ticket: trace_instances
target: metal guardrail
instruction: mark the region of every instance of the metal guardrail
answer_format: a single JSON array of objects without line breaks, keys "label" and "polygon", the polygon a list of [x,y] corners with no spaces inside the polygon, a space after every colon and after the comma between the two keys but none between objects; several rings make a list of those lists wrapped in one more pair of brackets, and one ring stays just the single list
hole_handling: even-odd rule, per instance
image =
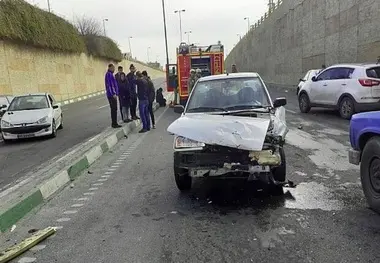
[{"label": "metal guardrail", "polygon": [[268,8],[270,9],[262,16],[261,17],[256,23],[251,26],[250,31],[255,29],[261,25],[265,20],[265,19],[269,17],[271,13],[273,13],[276,9],[280,8],[279,7],[283,2],[283,0],[276,0],[278,1],[274,1],[273,6]]}]

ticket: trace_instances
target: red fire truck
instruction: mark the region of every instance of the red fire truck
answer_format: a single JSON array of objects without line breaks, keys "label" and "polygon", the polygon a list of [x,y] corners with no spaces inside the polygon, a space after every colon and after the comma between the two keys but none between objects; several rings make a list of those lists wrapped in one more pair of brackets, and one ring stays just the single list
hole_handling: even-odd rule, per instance
[{"label": "red fire truck", "polygon": [[224,46],[219,42],[215,44],[207,46],[190,45],[183,43],[176,49],[177,59],[177,63],[168,65],[166,74],[167,82],[167,91],[174,91],[175,87],[178,86],[178,97],[180,104],[184,105],[186,102],[189,94],[187,84],[191,69],[200,69],[202,72],[202,76],[215,75],[224,73]]}]

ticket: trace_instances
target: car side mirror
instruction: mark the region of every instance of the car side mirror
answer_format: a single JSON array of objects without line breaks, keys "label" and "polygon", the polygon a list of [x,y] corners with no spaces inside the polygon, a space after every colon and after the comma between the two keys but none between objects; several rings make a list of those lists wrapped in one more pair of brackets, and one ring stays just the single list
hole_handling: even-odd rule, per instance
[{"label": "car side mirror", "polygon": [[301,78],[299,81],[304,82],[305,82],[305,80]]},{"label": "car side mirror", "polygon": [[59,107],[59,105],[53,105],[53,109],[58,109]]},{"label": "car side mirror", "polygon": [[175,105],[174,108],[174,112],[180,114],[182,114],[184,111],[184,106],[180,105]]},{"label": "car side mirror", "polygon": [[7,107],[7,105],[2,105],[1,104],[0,109],[3,109]]},{"label": "car side mirror", "polygon": [[284,106],[288,103],[287,102],[286,98],[282,97],[280,98],[275,99],[275,101],[273,103],[274,108],[278,108],[279,107]]},{"label": "car side mirror", "polygon": [[318,81],[317,80],[316,76],[313,76],[311,80],[314,82]]}]

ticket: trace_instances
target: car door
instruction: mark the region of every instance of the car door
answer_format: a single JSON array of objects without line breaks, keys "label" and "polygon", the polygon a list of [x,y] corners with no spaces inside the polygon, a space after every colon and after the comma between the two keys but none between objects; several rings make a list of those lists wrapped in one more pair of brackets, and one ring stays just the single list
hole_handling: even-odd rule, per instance
[{"label": "car door", "polygon": [[59,104],[58,105],[54,98],[51,94],[48,94],[51,105],[53,109],[53,113],[55,121],[59,123],[56,123],[58,126],[60,122],[61,112],[62,114],[61,109],[61,108]]},{"label": "car door", "polygon": [[311,85],[311,94],[310,98],[312,103],[323,105],[334,105],[333,102],[336,96],[335,94],[340,90],[341,86],[340,79],[339,81],[338,77],[341,71],[341,68],[335,67],[336,68],[331,68],[324,71],[319,74],[316,78]]}]

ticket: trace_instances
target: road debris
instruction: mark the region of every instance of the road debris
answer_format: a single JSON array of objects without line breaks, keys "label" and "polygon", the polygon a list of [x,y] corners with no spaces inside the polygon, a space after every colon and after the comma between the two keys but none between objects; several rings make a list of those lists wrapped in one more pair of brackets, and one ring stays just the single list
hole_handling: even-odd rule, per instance
[{"label": "road debris", "polygon": [[0,263],[5,263],[19,256],[42,241],[56,232],[57,231],[53,227],[49,227],[42,230],[38,231],[18,244],[15,245],[9,248],[2,252],[0,252]]},{"label": "road debris", "polygon": [[10,231],[11,232],[12,232],[16,229],[16,225],[12,225],[12,227]]}]

